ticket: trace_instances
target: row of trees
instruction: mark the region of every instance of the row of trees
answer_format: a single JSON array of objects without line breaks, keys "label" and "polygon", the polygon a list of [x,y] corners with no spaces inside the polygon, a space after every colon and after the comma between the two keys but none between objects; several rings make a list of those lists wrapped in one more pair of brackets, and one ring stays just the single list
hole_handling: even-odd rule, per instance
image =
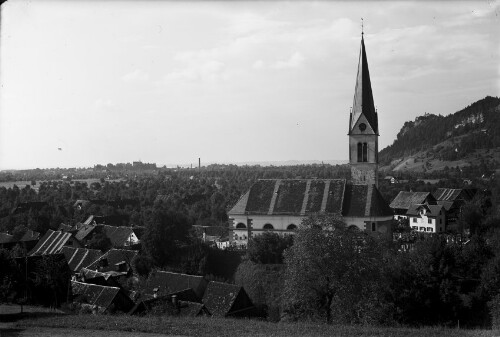
[{"label": "row of trees", "polygon": [[[276,234],[268,233],[254,239],[254,247],[261,247],[259,254],[249,248],[247,261],[241,264],[236,275],[236,282],[244,286],[257,304],[266,309],[270,317],[276,317],[276,312],[281,312],[281,319],[294,320],[310,320],[346,324],[403,325],[440,325],[470,327],[500,325],[500,231],[497,227],[481,235],[475,235],[466,243],[447,243],[444,237],[430,236],[417,242],[412,250],[403,252],[393,242],[348,229],[340,218],[328,216],[313,216],[304,221],[294,237],[293,244],[284,250],[288,239],[280,239]],[[274,248],[269,257],[283,252],[284,264],[268,264],[259,256]],[[271,245],[277,240],[281,240],[281,245]]]}]

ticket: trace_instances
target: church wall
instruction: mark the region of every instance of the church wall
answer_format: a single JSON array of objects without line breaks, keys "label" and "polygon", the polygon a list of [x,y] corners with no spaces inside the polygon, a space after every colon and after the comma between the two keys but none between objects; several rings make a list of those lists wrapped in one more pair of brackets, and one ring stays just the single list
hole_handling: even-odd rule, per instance
[{"label": "church wall", "polygon": [[[347,226],[355,225],[357,227],[361,230],[370,233],[374,232],[378,234],[391,234],[392,230],[392,225],[394,221],[392,214],[391,216],[379,217],[342,217]],[[372,227],[373,222],[375,225],[375,229],[373,232]]]}]

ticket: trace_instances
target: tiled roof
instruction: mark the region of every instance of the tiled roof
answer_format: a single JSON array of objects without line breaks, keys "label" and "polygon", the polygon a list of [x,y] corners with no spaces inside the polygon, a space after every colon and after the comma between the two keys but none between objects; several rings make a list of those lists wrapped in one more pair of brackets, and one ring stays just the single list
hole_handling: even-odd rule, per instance
[{"label": "tiled roof", "polygon": [[13,240],[13,235],[6,233],[0,233],[0,244],[9,243]]},{"label": "tiled roof", "polygon": [[103,229],[105,234],[110,240],[113,246],[117,248],[125,246],[129,238],[134,232],[132,228],[128,227],[121,226],[119,227],[107,225],[100,225]]},{"label": "tiled roof", "polygon": [[363,217],[392,216],[393,212],[392,210],[383,198],[375,185],[367,185],[347,184],[344,196],[344,207],[342,215],[348,217]]},{"label": "tiled roof", "polygon": [[117,271],[117,265],[120,263],[125,262],[130,269],[133,258],[139,253],[133,250],[115,249],[111,249],[91,264],[85,268],[102,272]]},{"label": "tiled roof", "polygon": [[436,199],[436,200],[443,201],[467,200],[471,200],[475,194],[477,192],[473,189],[455,189],[443,188],[439,188],[433,194]]},{"label": "tiled roof", "polygon": [[241,197],[233,208],[227,213],[231,215],[254,214],[263,214],[276,215],[280,214],[297,215],[306,215],[317,212],[340,213],[342,209],[342,204],[346,182],[341,179],[271,179],[262,179],[253,184],[249,190]]},{"label": "tiled roof", "polygon": [[[212,315],[220,317],[228,316],[237,311],[240,311],[254,307],[248,296],[242,287],[236,285],[211,281],[208,285],[203,298],[203,302]],[[236,302],[240,301],[240,303]]]},{"label": "tiled roof", "polygon": [[9,243],[26,242],[31,241],[35,241],[39,240],[40,236],[40,233],[35,231],[29,230],[27,230],[23,236],[18,240],[15,240],[13,235],[6,233],[0,233],[0,244]]},{"label": "tiled roof", "polygon": [[433,201],[433,198],[430,192],[416,192],[400,191],[399,193],[391,203],[390,206],[393,209],[408,209],[411,205],[418,204],[422,204],[430,197]]},{"label": "tiled roof", "polygon": [[60,231],[54,231],[49,229],[42,238],[38,241],[36,245],[29,253],[29,255],[37,255],[52,254],[59,253],[66,242],[71,238],[72,234],[68,233],[64,233]]},{"label": "tiled roof", "polygon": [[416,205],[411,205],[406,214],[409,215],[419,215],[419,211],[421,207],[422,207],[426,208],[427,212],[426,211],[426,216],[435,217],[439,216],[439,212],[443,209],[443,205],[436,205],[418,204],[414,204]]},{"label": "tiled roof", "polygon": [[91,264],[99,258],[102,254],[100,250],[89,249],[81,248],[76,248],[65,246],[67,247],[63,247],[61,252],[65,255],[69,267],[71,271],[75,272],[79,272],[82,268],[86,267]]},{"label": "tiled roof", "polygon": [[149,274],[145,289],[146,293],[151,295],[154,293],[154,289],[158,289],[158,293],[163,294],[170,294],[186,290],[190,288],[194,291],[199,298],[203,296],[207,283],[203,276],[199,276],[163,271],[154,271]]},{"label": "tiled roof", "polygon": [[448,211],[454,206],[454,202],[452,201],[442,201],[438,200],[437,203],[438,205],[442,205],[445,209],[447,211]]},{"label": "tiled roof", "polygon": [[[78,297],[80,301],[91,305],[95,305],[99,307],[104,311],[115,301],[120,292],[120,288],[84,283],[76,281],[71,281],[73,297],[74,296]],[[124,308],[119,308],[125,311],[129,310],[133,304],[129,298]],[[124,301],[116,301],[116,304],[121,305],[125,304]],[[122,293],[121,296],[126,298],[126,295]]]}]

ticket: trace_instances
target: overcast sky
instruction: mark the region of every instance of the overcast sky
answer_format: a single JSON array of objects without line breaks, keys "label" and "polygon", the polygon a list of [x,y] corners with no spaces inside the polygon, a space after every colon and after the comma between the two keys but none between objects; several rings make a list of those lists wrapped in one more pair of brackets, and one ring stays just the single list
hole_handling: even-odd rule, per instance
[{"label": "overcast sky", "polygon": [[403,123],[427,112],[445,115],[455,112],[488,95],[499,96],[500,86],[499,1],[396,2],[258,1],[254,2],[108,1],[15,1],[5,2],[1,9],[0,66],[0,169],[59,167],[79,167],[140,160],[159,164],[194,163],[201,157],[203,164],[214,163],[287,160],[347,160],[349,111],[353,100],[361,33],[361,16],[364,20],[366,46],[375,104],[378,108],[380,133],[379,149],[391,145]]}]

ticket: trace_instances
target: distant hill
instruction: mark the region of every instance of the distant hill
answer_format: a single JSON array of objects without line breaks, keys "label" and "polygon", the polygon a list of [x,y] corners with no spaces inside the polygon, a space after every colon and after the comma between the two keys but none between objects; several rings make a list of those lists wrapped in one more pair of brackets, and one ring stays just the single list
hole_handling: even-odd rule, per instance
[{"label": "distant hill", "polygon": [[486,162],[498,168],[500,161],[500,98],[488,96],[459,111],[445,117],[440,115],[426,114],[404,124],[393,144],[383,149],[379,154],[380,167],[382,171],[400,171],[431,172],[444,169],[474,165]]}]

